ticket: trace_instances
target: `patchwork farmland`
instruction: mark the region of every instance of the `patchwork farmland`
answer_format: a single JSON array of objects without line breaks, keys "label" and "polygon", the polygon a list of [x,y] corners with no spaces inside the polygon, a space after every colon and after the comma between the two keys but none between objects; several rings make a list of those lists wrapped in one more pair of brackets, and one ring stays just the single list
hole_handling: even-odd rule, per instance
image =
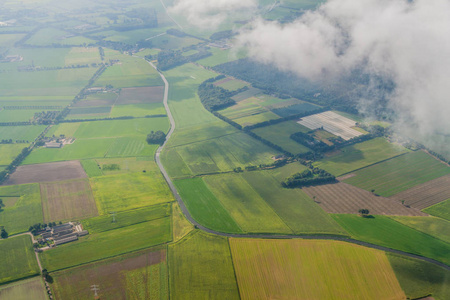
[{"label": "patchwork farmland", "polygon": [[[253,52],[235,45],[243,37],[238,29],[248,27],[250,20],[264,19],[264,25],[275,21],[287,28],[319,6],[316,0],[253,1],[256,9],[234,9],[231,15],[219,7],[197,19],[203,23],[221,22],[217,28],[198,29],[189,21],[189,8],[178,14],[176,7],[186,1],[135,0],[131,1],[107,1],[3,0],[0,5],[0,256],[0,299],[184,299],[421,299],[428,296],[436,300],[450,300],[449,241],[450,211],[448,166],[438,160],[448,155],[445,125],[429,138],[434,145],[394,132],[395,113],[386,119],[383,112],[370,121],[357,112],[356,96],[369,91],[364,78],[340,83],[308,81],[253,59]],[[151,131],[166,133],[164,147],[146,140]],[[59,221],[72,223],[59,228],[57,243],[49,237]],[[57,145],[62,138],[72,141],[60,148],[47,148],[45,144],[51,140]],[[320,180],[333,181],[337,175],[339,183],[316,185]],[[357,213],[362,207],[371,211],[366,218]],[[222,109],[213,110],[206,104],[209,100]],[[370,247],[387,246],[386,253]],[[64,229],[73,226],[80,235]],[[207,4],[215,9],[215,0]]]}]

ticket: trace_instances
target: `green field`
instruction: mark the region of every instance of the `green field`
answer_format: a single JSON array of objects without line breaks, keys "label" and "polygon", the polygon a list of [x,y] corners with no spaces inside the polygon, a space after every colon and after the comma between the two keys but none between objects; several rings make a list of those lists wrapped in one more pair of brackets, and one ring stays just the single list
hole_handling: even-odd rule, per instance
[{"label": "green field", "polygon": [[12,237],[5,240],[0,240],[0,251],[3,263],[0,266],[0,283],[3,283],[39,274],[40,271],[35,256],[30,236],[24,236]]},{"label": "green field", "polygon": [[198,64],[208,67],[212,67],[228,62],[228,61],[237,59],[244,58],[246,57],[246,53],[243,51],[241,51],[237,53],[233,52],[234,50],[230,49],[224,50],[217,48],[210,48],[212,49],[208,50],[214,54],[211,56],[197,61]]},{"label": "green field", "polygon": [[114,106],[111,111],[111,117],[133,116],[134,117],[142,117],[154,115],[166,115],[166,112],[162,103],[143,103],[139,104],[119,105]]},{"label": "green field", "polygon": [[450,221],[450,199],[447,200],[427,208],[423,210],[423,211],[427,213]]},{"label": "green field", "polygon": [[[241,177],[249,184],[251,189],[255,191],[274,211],[295,234],[336,234],[334,235],[346,234],[344,230],[317,204],[300,189],[287,189],[281,187],[280,180],[269,171],[256,171],[252,172],[244,172]],[[298,168],[301,171],[304,167],[303,166]]]},{"label": "green field", "polygon": [[103,158],[108,152],[108,150],[116,140],[116,138],[103,138],[101,139],[78,139],[72,144],[66,145],[62,148],[45,148],[41,147],[36,149],[24,160],[23,164],[34,164],[50,162],[85,159],[90,158]]},{"label": "green field", "polygon": [[420,231],[437,238],[445,242],[450,243],[450,222],[438,218],[432,217],[412,217],[396,216],[390,217],[398,222],[414,229]]},{"label": "green field", "polygon": [[225,82],[217,85],[225,89],[232,91],[234,91],[244,87],[249,86],[249,84],[243,81],[236,79],[232,79],[230,80]]},{"label": "green field", "polygon": [[[126,173],[135,172],[145,172],[149,171],[152,172],[156,172],[159,170],[156,164],[153,160],[153,157],[129,157],[125,158],[112,158],[96,159],[96,166],[100,164],[102,174],[106,175],[110,175]],[[111,168],[112,165],[118,165],[118,169],[116,168]]]},{"label": "green field", "polygon": [[30,299],[37,300],[47,300],[48,298],[43,280],[39,277],[37,278],[29,279],[16,282],[6,285],[0,287],[0,299],[28,300]]},{"label": "green field", "polygon": [[26,42],[27,44],[39,46],[44,46],[53,44],[72,45],[77,45],[75,46],[86,44],[95,43],[95,41],[81,36],[73,36],[68,32],[53,28],[45,28],[40,30],[29,39]]},{"label": "green field", "polygon": [[[43,214],[39,186],[38,184],[23,184],[25,185],[6,186],[0,187],[0,197],[3,201],[5,205],[0,212],[0,224],[5,227],[6,230],[10,235],[27,231],[30,226],[34,224],[43,222]],[[13,201],[9,201],[10,198]]]},{"label": "green field", "polygon": [[96,161],[92,159],[87,159],[89,160],[82,160],[80,161],[83,168],[89,177],[103,176],[103,173],[101,169]]},{"label": "green field", "polygon": [[450,244],[424,233],[415,230],[409,227],[395,221],[384,216],[377,216],[373,218],[363,218],[357,215],[345,215],[337,214],[332,216],[350,235],[356,239],[379,245],[427,257],[449,264],[450,262]]},{"label": "green field", "polygon": [[0,111],[0,121],[3,122],[31,122],[35,114],[40,112],[43,110],[22,109],[15,110],[11,109],[4,109]]},{"label": "green field", "polygon": [[242,231],[227,211],[206,185],[202,178],[192,178],[188,179],[178,180],[175,183],[177,190],[181,196],[193,218],[206,227],[223,232],[232,232],[241,233]]},{"label": "green field", "polygon": [[201,43],[202,41],[195,38],[189,37],[178,37],[166,34],[161,36],[156,37],[151,40],[154,48],[163,49],[161,50],[178,49]]},{"label": "green field", "polygon": [[[169,93],[168,97],[170,109],[174,117],[177,130],[197,125],[204,125],[204,124],[218,121],[219,120],[206,110],[201,103],[197,95],[198,86],[207,79],[218,75],[216,73],[206,70],[193,64],[186,64],[179,67],[166,71],[165,75],[170,85]],[[175,135],[172,139],[176,139]]]},{"label": "green field", "polygon": [[100,215],[107,214],[112,211],[122,211],[162,203],[173,201],[173,197],[164,179],[159,170],[149,170],[145,173],[135,173],[112,175],[91,178],[91,185]]},{"label": "green field", "polygon": [[98,294],[102,299],[168,299],[168,277],[165,247],[156,247],[147,250],[121,256],[116,258],[104,260],[63,271],[53,273],[54,281],[52,288],[55,298],[60,299],[91,299],[93,295],[92,291],[85,287],[91,285],[92,278],[95,278],[96,284],[100,286],[100,290]]},{"label": "green field", "polygon": [[58,136],[63,134],[67,137],[75,137],[76,139],[74,143],[59,149],[43,148],[39,148],[33,151],[25,160],[23,164],[31,164],[56,161],[73,160],[93,158],[118,157],[153,156],[158,145],[148,145],[145,140],[147,134],[154,130],[168,131],[168,118],[140,118],[134,119],[107,121],[98,121],[67,123],[63,123],[53,127],[46,136]]},{"label": "green field", "polygon": [[329,156],[315,163],[314,166],[323,169],[336,176],[342,175],[350,172],[398,155],[408,152],[407,149],[397,145],[392,144],[381,138],[376,138],[371,140],[345,147]]},{"label": "green field", "polygon": [[410,299],[419,299],[431,295],[436,300],[445,300],[450,298],[450,271],[444,269],[433,264],[423,261],[394,254],[388,253],[387,256],[402,288],[406,295]]},{"label": "green field", "polygon": [[[96,121],[76,123],[68,123],[72,125],[63,125],[64,127],[68,127],[67,131],[72,132],[73,128],[78,127],[73,134],[66,134],[66,136],[70,136],[81,139],[94,138],[120,137],[125,136],[144,136],[144,137],[152,131],[162,130],[163,132],[167,131],[169,126],[167,118],[141,118],[137,119],[132,119],[108,121]],[[57,130],[57,132],[62,130]]]},{"label": "green field", "polygon": [[228,135],[239,132],[237,129],[224,122],[217,119],[212,122],[208,123],[181,129],[176,128],[176,130],[169,140],[167,144],[168,149],[175,147],[194,143],[212,139]]},{"label": "green field", "polygon": [[45,125],[36,125],[32,126],[0,126],[0,140],[6,139],[7,140],[12,139],[13,141],[20,140],[24,140],[30,142],[34,141],[39,135],[46,127]]},{"label": "green field", "polygon": [[223,237],[207,234],[202,232],[196,231],[175,244],[169,245],[168,262],[169,260],[169,276],[171,299],[193,300],[202,299],[239,299],[239,294],[227,239]]},{"label": "green field", "polygon": [[157,86],[164,85],[158,73],[146,62],[143,59],[131,57],[124,55],[119,55],[114,58],[119,59],[121,63],[108,67],[95,83],[94,86],[102,86],[111,85],[115,88],[150,86]]},{"label": "green field", "polygon": [[384,252],[336,241],[310,240],[295,239],[291,240],[230,238],[230,246],[241,299],[332,299],[405,299],[405,296]]},{"label": "green field", "polygon": [[[276,151],[247,135],[241,132],[195,143],[189,144],[175,148],[169,150],[176,151],[181,158],[193,174],[201,174],[212,173],[220,171],[230,171],[237,167],[243,167],[250,165],[268,164],[273,162],[272,157],[278,153]],[[180,176],[176,173],[171,173],[172,176]],[[173,162],[168,163],[173,165]],[[171,169],[169,166],[169,173]]]},{"label": "green field", "polygon": [[48,96],[58,98],[71,96],[73,98],[88,82],[97,69],[98,68],[78,68],[74,69],[69,69],[53,70],[29,72],[16,72],[0,73],[0,80],[2,84],[0,87],[0,96],[8,97],[8,101],[12,99],[9,97],[27,97],[34,96],[34,99],[41,97],[47,98]]},{"label": "green field", "polygon": [[97,233],[107,231],[124,227],[145,222],[167,217],[171,216],[171,204],[165,203],[161,205],[155,205],[148,207],[120,212],[116,213],[114,217],[114,223],[112,215],[105,215],[92,218],[88,219],[82,221],[83,228],[87,230],[91,233]]},{"label": "green field", "polygon": [[448,174],[450,174],[450,167],[449,167],[422,151],[416,151],[369,167],[355,172],[356,176],[346,179],[344,182],[351,184],[369,191],[374,189],[377,194],[387,197],[391,196],[415,186]]},{"label": "green field", "polygon": [[41,262],[49,271],[53,271],[83,264],[90,262],[115,256],[141,249],[147,248],[170,241],[171,237],[170,226],[170,218],[166,217],[117,229],[89,235],[81,238],[77,241],[59,246],[57,248],[44,252],[40,254]]},{"label": "green field", "polygon": [[21,153],[22,149],[27,147],[29,145],[27,144],[0,144],[0,166],[4,166],[8,165]]},{"label": "green field", "polygon": [[204,180],[207,186],[217,198],[244,232],[279,233],[292,233],[291,229],[288,227],[276,213],[264,200],[245,180],[242,175],[228,174],[218,175],[205,177]]},{"label": "green field", "polygon": [[270,111],[268,112],[264,112],[257,114],[233,119],[233,121],[239,124],[244,127],[272,120],[279,119],[279,116]]},{"label": "green field", "polygon": [[294,121],[288,121],[252,130],[255,134],[281,147],[287,151],[294,154],[304,153],[310,151],[310,149],[290,139],[290,135],[297,132],[308,132],[309,129],[299,124]]}]

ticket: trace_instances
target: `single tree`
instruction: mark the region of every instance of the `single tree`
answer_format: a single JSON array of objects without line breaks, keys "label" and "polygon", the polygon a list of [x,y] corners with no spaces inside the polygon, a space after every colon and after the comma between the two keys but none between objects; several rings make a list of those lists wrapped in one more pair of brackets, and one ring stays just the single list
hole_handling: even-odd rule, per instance
[{"label": "single tree", "polygon": [[0,235],[2,239],[4,239],[8,238],[8,234],[4,228],[3,230],[2,228],[1,233]]},{"label": "single tree", "polygon": [[362,217],[367,217],[369,214],[369,210],[367,209],[361,209],[358,211]]}]

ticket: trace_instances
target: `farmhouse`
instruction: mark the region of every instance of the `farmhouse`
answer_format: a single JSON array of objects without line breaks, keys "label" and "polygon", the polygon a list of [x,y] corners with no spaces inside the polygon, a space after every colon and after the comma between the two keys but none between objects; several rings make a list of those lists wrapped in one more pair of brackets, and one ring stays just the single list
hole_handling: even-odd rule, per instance
[{"label": "farmhouse", "polygon": [[56,142],[52,141],[50,142],[46,142],[45,145],[46,148],[61,148],[63,144],[59,142]]},{"label": "farmhouse", "polygon": [[53,239],[55,246],[78,240],[78,237],[83,236],[89,234],[87,230],[83,230],[81,225],[75,225],[70,222],[64,224],[52,227],[50,232],[46,232],[42,234],[42,237],[46,239]]}]

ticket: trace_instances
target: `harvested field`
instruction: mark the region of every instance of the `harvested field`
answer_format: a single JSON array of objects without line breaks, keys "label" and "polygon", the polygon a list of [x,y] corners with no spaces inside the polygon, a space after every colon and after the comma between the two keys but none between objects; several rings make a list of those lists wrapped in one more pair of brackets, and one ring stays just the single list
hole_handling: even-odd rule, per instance
[{"label": "harvested field", "polygon": [[88,287],[92,284],[92,279],[95,278],[95,284],[100,286],[99,296],[103,299],[168,299],[168,293],[167,271],[166,256],[166,250],[163,248],[143,251],[78,267],[52,274],[55,280],[52,288],[56,299],[91,299],[93,294]]},{"label": "harvested field", "polygon": [[359,209],[368,208],[371,214],[380,215],[395,215],[418,216],[426,216],[426,214],[416,209],[406,207],[400,203],[384,197],[376,196],[370,192],[364,190],[345,183],[339,182],[341,183],[323,185],[303,188],[304,191],[320,205],[323,209],[329,213],[344,213],[357,214]]},{"label": "harvested field", "polygon": [[16,170],[4,184],[5,185],[11,185],[31,183],[35,183],[59,181],[65,180],[87,178],[87,175],[78,159],[73,161],[68,161],[49,163],[38,164],[19,166]]},{"label": "harvested field", "polygon": [[155,103],[163,101],[164,90],[164,86],[157,86],[153,87],[149,87],[127,88],[123,88],[120,93],[120,95],[115,104],[127,104],[150,103]]},{"label": "harvested field", "polygon": [[357,130],[350,128],[356,125],[355,121],[349,119],[335,113],[331,111],[327,111],[319,114],[317,114],[302,118],[297,123],[314,130],[323,127],[323,129],[333,134],[342,137],[345,141],[363,134]]},{"label": "harvested field", "polygon": [[46,183],[41,183],[40,186],[42,203],[44,215],[44,222],[51,222],[65,220],[89,218],[98,215],[96,204],[92,192],[88,179],[82,179],[80,180],[75,180]]},{"label": "harvested field", "polygon": [[403,192],[399,193],[389,198],[399,201],[404,201],[404,205],[405,204],[410,206],[421,210],[428,207],[449,199],[450,199],[450,175],[446,175],[428,182],[418,185]]},{"label": "harvested field", "polygon": [[335,241],[309,240],[262,240],[230,238],[230,246],[238,283],[241,299],[385,299],[405,299],[405,295],[385,254],[381,251],[366,248]]}]

